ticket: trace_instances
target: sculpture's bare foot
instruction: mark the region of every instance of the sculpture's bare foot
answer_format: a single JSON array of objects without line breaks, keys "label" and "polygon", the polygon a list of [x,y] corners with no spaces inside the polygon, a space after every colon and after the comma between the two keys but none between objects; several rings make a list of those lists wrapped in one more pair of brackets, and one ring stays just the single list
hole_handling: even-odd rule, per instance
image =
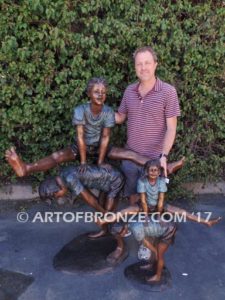
[{"label": "sculpture's bare foot", "polygon": [[209,227],[211,227],[218,223],[222,218],[223,217],[218,217],[218,218],[207,221],[205,224],[206,225]]},{"label": "sculpture's bare foot", "polygon": [[147,282],[151,283],[154,282],[159,282],[161,278],[161,277],[157,275],[153,275],[155,276],[147,277],[145,278]]},{"label": "sculpture's bare foot", "polygon": [[123,260],[124,254],[124,248],[117,247],[116,250],[109,254],[106,259],[108,263],[113,264],[119,263],[119,262]]},{"label": "sculpture's bare foot", "polygon": [[178,161],[171,163],[170,162],[167,166],[168,172],[168,174],[171,174],[175,172],[181,168],[182,168],[185,162],[185,157],[181,157],[183,158]]},{"label": "sculpture's bare foot", "polygon": [[101,230],[101,231],[93,233],[89,233],[88,236],[90,239],[96,239],[104,236],[109,232],[106,230]]},{"label": "sculpture's bare foot", "polygon": [[13,169],[17,175],[18,177],[22,177],[27,175],[26,169],[26,165],[25,164],[17,154],[14,148],[12,146],[10,149],[6,150],[5,155],[5,157],[8,162]]}]

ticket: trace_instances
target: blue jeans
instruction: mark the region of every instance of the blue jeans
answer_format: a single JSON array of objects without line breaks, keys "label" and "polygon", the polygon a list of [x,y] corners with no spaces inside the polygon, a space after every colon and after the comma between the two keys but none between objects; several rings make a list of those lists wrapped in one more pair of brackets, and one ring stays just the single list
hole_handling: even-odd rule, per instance
[{"label": "blue jeans", "polygon": [[123,160],[122,163],[121,168],[124,174],[126,179],[124,189],[124,197],[129,197],[130,195],[137,194],[137,182],[140,177],[144,175],[143,167],[138,165],[131,161],[127,160]]}]

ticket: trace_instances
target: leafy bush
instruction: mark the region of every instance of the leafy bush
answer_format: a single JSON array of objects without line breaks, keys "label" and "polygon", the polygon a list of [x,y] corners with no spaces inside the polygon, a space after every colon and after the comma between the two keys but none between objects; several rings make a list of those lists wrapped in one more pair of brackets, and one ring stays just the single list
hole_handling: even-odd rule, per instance
[{"label": "leafy bush", "polygon": [[[222,67],[224,60],[224,25],[225,11],[223,1],[175,1],[153,0],[145,1],[117,0],[93,0],[89,1],[67,0],[29,0],[14,1],[1,1],[0,34],[2,45],[0,53],[0,79],[1,83],[0,98],[1,134],[0,151],[2,155],[1,176],[11,176],[12,172],[3,159],[5,150],[11,145],[15,145],[18,151],[26,161],[33,161],[46,155],[71,143],[75,134],[71,121],[73,107],[87,100],[85,89],[87,81],[94,76],[103,76],[108,80],[110,88],[107,102],[114,108],[118,107],[125,87],[136,79],[131,55],[138,46],[152,45],[159,57],[158,77],[176,86],[179,95],[182,112],[182,116],[179,121],[176,142],[170,159],[176,159],[184,154],[188,159],[187,166],[180,174],[181,180],[214,179],[223,174],[224,152],[224,96],[223,87],[224,71]],[[113,142],[122,145],[125,141],[125,126],[115,128]]]}]

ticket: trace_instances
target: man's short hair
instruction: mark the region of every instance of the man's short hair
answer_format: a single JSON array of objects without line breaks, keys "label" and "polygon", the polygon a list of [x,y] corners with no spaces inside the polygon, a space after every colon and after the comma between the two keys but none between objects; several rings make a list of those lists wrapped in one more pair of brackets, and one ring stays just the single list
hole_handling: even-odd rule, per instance
[{"label": "man's short hair", "polygon": [[136,58],[137,54],[145,52],[150,52],[152,55],[155,62],[159,61],[158,60],[156,52],[149,46],[143,46],[145,47],[141,47],[137,49],[136,50],[133,54],[134,61]]}]

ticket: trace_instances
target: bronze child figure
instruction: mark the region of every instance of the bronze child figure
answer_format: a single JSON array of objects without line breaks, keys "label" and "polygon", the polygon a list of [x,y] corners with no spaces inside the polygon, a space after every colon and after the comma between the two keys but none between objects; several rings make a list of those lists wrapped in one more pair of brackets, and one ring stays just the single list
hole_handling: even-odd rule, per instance
[{"label": "bronze child figure", "polygon": [[31,173],[48,170],[63,162],[73,161],[80,155],[80,164],[84,166],[87,161],[87,154],[94,154],[98,153],[98,159],[97,161],[98,165],[103,164],[108,147],[110,136],[110,130],[115,124],[115,118],[113,109],[106,105],[105,105],[107,85],[106,81],[102,78],[92,78],[88,83],[87,88],[87,92],[90,102],[75,107],[72,124],[76,127],[76,136],[74,144],[66,148],[56,152],[34,163],[26,163],[18,156],[13,148],[6,151],[6,159],[19,177],[30,175]]},{"label": "bronze child figure", "polygon": [[[156,260],[156,275],[145,279],[149,282],[153,282],[160,281],[164,264],[164,255],[170,245],[173,241],[175,236],[176,228],[175,224],[172,221],[168,222],[161,218],[162,214],[166,212],[173,214],[184,215],[185,213],[187,219],[204,224],[210,227],[218,223],[221,218],[219,218],[208,220],[198,217],[181,208],[164,203],[165,197],[167,190],[166,182],[164,177],[160,177],[160,160],[151,160],[146,163],[145,170],[145,176],[144,176],[138,180],[137,190],[140,195],[140,201],[137,205],[131,206],[117,213],[110,218],[107,218],[107,222],[113,222],[120,219],[122,216],[136,214],[141,212],[145,214],[145,221],[143,222],[139,221],[131,223],[131,229],[136,240],[152,251]],[[152,263],[151,263],[143,268],[152,268]],[[105,224],[106,220],[102,220],[99,224]]]},{"label": "bronze child figure", "polygon": [[[107,164],[99,166],[93,165],[89,165],[80,173],[80,166],[69,166],[62,169],[58,176],[46,179],[39,184],[39,194],[41,199],[56,198],[64,196],[67,192],[71,193],[74,198],[80,195],[85,202],[96,210],[104,214],[115,209],[120,191],[122,190],[124,183],[124,177],[117,169]],[[123,255],[124,249],[124,244],[121,230],[121,233],[115,235],[117,242],[117,249],[107,258],[111,262],[116,261]],[[105,200],[103,197],[103,203],[99,203],[97,199],[88,189],[96,189],[105,194]],[[89,238],[97,238],[103,236],[107,233],[107,225],[101,225],[101,231],[93,234],[89,234]]]}]

